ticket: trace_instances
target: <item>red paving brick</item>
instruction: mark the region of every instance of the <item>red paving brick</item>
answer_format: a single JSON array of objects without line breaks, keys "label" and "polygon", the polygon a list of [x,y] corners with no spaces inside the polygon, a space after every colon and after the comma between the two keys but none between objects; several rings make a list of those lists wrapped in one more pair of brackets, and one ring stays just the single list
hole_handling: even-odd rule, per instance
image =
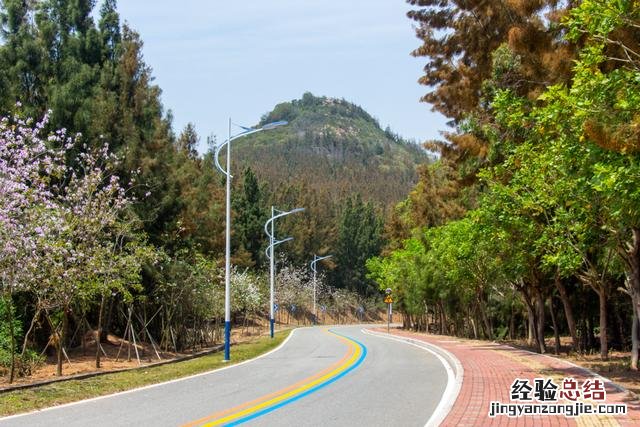
[{"label": "red paving brick", "polygon": [[459,360],[464,370],[463,383],[454,406],[441,426],[504,426],[508,427],[555,426],[640,426],[640,402],[616,387],[609,381],[606,385],[606,404],[623,403],[627,405],[628,411],[627,416],[607,417],[599,417],[584,415],[577,418],[567,418],[563,416],[527,416],[520,418],[511,418],[500,416],[492,419],[488,415],[491,401],[498,401],[504,404],[515,403],[510,400],[511,385],[516,378],[529,379],[533,385],[533,378],[552,378],[558,386],[564,378],[572,377],[580,383],[594,377],[589,371],[553,357],[536,354],[505,345],[468,340],[452,337],[415,333],[394,329],[393,334],[420,340],[447,350]]}]

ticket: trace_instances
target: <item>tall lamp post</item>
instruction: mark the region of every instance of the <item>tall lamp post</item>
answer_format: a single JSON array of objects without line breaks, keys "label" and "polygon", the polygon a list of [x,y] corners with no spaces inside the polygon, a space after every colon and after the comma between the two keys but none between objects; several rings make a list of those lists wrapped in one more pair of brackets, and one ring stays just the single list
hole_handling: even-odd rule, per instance
[{"label": "tall lamp post", "polygon": [[277,245],[293,240],[293,237],[288,237],[281,240],[274,241],[270,237],[270,242],[269,246],[265,249],[265,253],[267,258],[270,262],[270,302],[271,306],[270,313],[270,338],[274,338],[275,310],[274,294],[275,280],[275,260],[272,264],[273,251]]},{"label": "tall lamp post", "polygon": [[[250,128],[239,126],[244,131],[232,136],[231,131],[232,122],[229,118],[228,133],[228,139],[224,142],[215,147],[215,166],[226,176],[226,224],[225,237],[226,241],[225,246],[225,331],[224,358],[225,362],[230,360],[230,342],[231,320],[230,297],[230,264],[231,252],[230,248],[231,204],[231,183],[232,175],[230,174],[231,168],[231,141],[241,137],[262,131],[272,129],[287,124],[286,120],[269,123],[259,128]],[[219,164],[219,156],[220,152],[225,145],[227,147],[226,154],[226,170]]]},{"label": "tall lamp post", "polygon": [[269,238],[270,243],[268,247],[268,257],[270,261],[270,305],[269,309],[270,317],[270,335],[272,339],[274,336],[274,326],[275,322],[274,315],[274,298],[275,276],[275,264],[274,249],[276,245],[292,239],[292,238],[276,241],[275,237],[274,226],[275,220],[284,216],[298,212],[301,212],[305,210],[304,208],[297,208],[290,211],[281,211],[272,206],[271,211],[271,218],[266,221],[264,228],[265,232]]},{"label": "tall lamp post", "polygon": [[314,260],[310,263],[313,273],[313,320],[314,326],[317,321],[316,298],[316,274],[317,272],[316,267],[316,263],[322,260],[332,257],[334,255],[330,255],[319,257],[314,254]]}]

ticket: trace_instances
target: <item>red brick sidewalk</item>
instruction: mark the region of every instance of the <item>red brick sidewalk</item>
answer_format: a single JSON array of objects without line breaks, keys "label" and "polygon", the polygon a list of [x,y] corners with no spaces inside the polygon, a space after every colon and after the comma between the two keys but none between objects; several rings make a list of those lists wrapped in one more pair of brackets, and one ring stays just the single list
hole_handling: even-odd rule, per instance
[{"label": "red brick sidewalk", "polygon": [[392,334],[420,340],[447,350],[459,360],[464,370],[462,387],[451,411],[441,425],[462,427],[469,426],[640,426],[640,403],[607,380],[606,386],[606,404],[621,403],[627,404],[628,416],[604,416],[584,415],[577,418],[566,418],[562,416],[525,416],[521,418],[509,418],[503,415],[493,419],[488,416],[491,401],[498,401],[504,404],[515,403],[510,400],[511,385],[516,378],[531,380],[531,386],[534,378],[551,378],[559,386],[564,378],[573,378],[581,384],[585,380],[594,378],[593,374],[586,370],[559,359],[532,353],[505,345],[488,342],[482,342],[451,337],[422,334],[396,330]]}]

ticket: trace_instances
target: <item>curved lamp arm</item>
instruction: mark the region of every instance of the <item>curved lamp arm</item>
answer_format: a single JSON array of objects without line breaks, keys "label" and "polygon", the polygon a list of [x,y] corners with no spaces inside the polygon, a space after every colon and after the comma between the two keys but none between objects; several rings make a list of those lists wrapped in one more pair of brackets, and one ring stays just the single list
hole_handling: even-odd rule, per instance
[{"label": "curved lamp arm", "polygon": [[230,178],[234,178],[220,165],[219,156],[220,152],[224,146],[228,144],[232,141],[238,138],[259,132],[265,130],[269,130],[281,126],[289,124],[287,121],[277,121],[275,122],[269,123],[259,128],[249,128],[241,126],[240,127],[245,130],[245,131],[230,137],[229,139],[220,144],[215,147],[214,152],[215,164],[218,169],[224,174]]},{"label": "curved lamp arm", "polygon": [[[273,244],[274,247],[282,243],[284,243],[290,241],[294,239],[293,237],[289,237],[275,242]],[[270,253],[271,245],[269,245],[265,250],[265,252],[267,259],[270,259]]]},{"label": "curved lamp arm", "polygon": [[266,221],[264,228],[265,233],[266,233],[269,238],[273,238],[270,233],[269,230],[269,226],[271,222],[281,217],[291,214],[305,211],[305,208],[297,208],[290,211],[285,212],[281,212],[281,213],[272,217]]},{"label": "curved lamp arm", "polygon": [[316,255],[314,255],[314,259],[310,264],[312,271],[316,272],[316,263],[325,259],[330,258],[334,255],[329,255],[321,257],[319,257]]}]

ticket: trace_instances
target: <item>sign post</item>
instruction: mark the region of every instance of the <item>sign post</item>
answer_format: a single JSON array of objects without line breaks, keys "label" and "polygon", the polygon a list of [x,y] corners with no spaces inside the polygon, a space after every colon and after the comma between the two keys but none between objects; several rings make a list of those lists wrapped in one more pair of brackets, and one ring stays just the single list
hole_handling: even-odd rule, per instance
[{"label": "sign post", "polygon": [[385,292],[386,292],[386,295],[384,301],[388,306],[388,320],[387,331],[389,334],[390,330],[390,325],[392,314],[392,307],[393,299],[391,293],[392,293],[392,289],[391,288],[387,288]]}]

